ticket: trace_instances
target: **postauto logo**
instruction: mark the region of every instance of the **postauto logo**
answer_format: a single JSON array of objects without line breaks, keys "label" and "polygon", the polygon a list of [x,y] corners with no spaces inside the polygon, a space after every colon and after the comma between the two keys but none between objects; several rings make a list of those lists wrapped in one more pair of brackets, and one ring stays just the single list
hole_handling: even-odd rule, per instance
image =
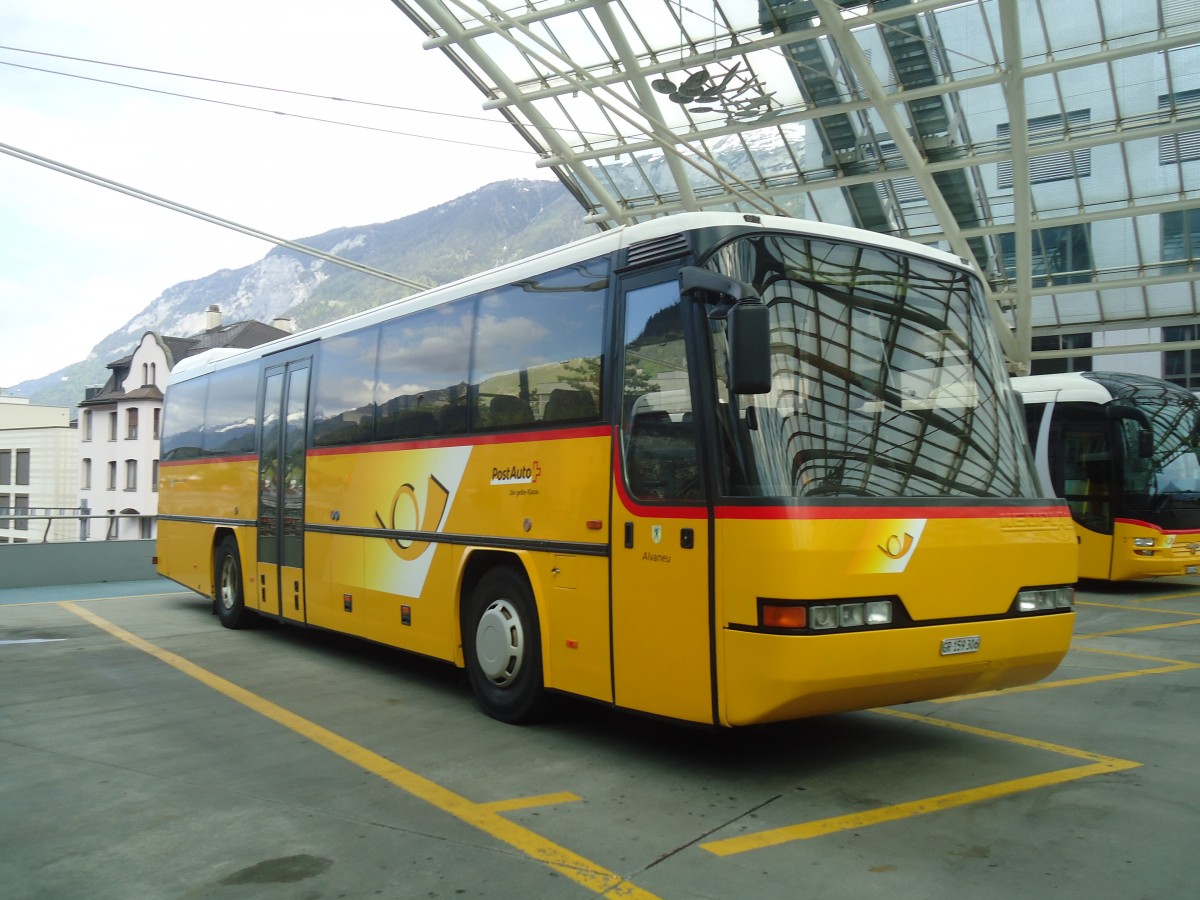
[{"label": "postauto logo", "polygon": [[536,460],[528,464],[519,463],[505,467],[493,467],[490,481],[490,485],[499,485],[532,484],[536,482],[540,476],[540,463]]}]

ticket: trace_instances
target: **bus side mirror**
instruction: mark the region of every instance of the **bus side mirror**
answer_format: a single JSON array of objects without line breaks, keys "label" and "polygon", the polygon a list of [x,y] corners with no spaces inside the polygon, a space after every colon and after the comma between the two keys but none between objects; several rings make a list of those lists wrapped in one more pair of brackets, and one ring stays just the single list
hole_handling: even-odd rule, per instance
[{"label": "bus side mirror", "polygon": [[770,325],[769,309],[759,301],[741,301],[730,308],[727,318],[727,330],[729,369],[729,390],[735,394],[764,394],[771,390]]},{"label": "bus side mirror", "polygon": [[1140,458],[1145,459],[1152,457],[1154,450],[1153,432],[1149,416],[1142,410],[1127,401],[1117,401],[1110,402],[1106,409],[1106,413],[1109,418],[1117,420],[1126,419],[1135,421],[1139,427],[1137,442],[1137,453]]}]

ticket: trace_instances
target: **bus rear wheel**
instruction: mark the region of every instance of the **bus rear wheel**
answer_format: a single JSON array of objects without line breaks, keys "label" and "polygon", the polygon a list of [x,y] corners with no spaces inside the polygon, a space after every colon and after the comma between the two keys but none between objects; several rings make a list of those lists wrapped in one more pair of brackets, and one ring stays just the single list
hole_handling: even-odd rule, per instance
[{"label": "bus rear wheel", "polygon": [[509,566],[490,569],[480,580],[464,608],[462,627],[463,646],[469,680],[477,702],[488,715],[500,721],[516,724],[534,721],[546,713],[549,701],[544,686],[538,619],[532,593],[524,576]]},{"label": "bus rear wheel", "polygon": [[238,629],[246,627],[253,614],[245,607],[241,565],[236,540],[233,536],[227,536],[219,543],[215,558],[215,569],[216,577],[214,603],[216,613],[222,625],[227,628]]}]

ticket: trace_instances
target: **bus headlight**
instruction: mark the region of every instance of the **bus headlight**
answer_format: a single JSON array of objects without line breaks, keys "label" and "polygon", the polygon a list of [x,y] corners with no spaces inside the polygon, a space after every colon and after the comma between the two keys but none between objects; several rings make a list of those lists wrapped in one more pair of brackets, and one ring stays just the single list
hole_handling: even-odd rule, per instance
[{"label": "bus headlight", "polygon": [[1133,546],[1141,548],[1149,548],[1155,545],[1155,538],[1138,537],[1133,539]]},{"label": "bus headlight", "polygon": [[1073,586],[1062,586],[1053,588],[1024,589],[1017,593],[1017,608],[1019,612],[1027,612],[1050,611],[1058,609],[1070,609],[1073,605]]},{"label": "bus headlight", "polygon": [[850,630],[891,625],[894,619],[892,599],[866,598],[836,602],[818,602],[810,605],[802,601],[780,601],[760,600],[759,622],[762,627],[792,631],[831,631],[843,629]]}]

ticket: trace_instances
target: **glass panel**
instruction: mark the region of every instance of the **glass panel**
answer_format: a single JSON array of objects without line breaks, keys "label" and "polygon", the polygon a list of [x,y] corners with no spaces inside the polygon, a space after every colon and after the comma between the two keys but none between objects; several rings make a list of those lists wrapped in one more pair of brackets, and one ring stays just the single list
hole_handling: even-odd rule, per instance
[{"label": "glass panel", "polygon": [[262,419],[262,433],[259,472],[259,558],[262,562],[275,563],[278,559],[276,541],[279,514],[280,454],[281,437],[280,428],[280,416],[282,400],[283,376],[282,371],[269,375],[265,380]]},{"label": "glass panel", "polygon": [[632,495],[643,500],[700,499],[702,493],[684,333],[682,305],[676,280],[630,291],[626,298],[626,320],[624,336],[624,382],[622,402],[622,437],[627,484]]},{"label": "glass panel", "polygon": [[[890,251],[771,234],[724,247],[709,265],[756,287],[771,311],[773,388],[765,395],[725,397],[721,384],[717,389],[722,415],[725,489],[735,495],[783,497],[1034,497],[1040,494],[1024,440],[1024,428],[977,282],[965,272]],[[725,372],[725,319],[710,319],[717,374]]]},{"label": "glass panel", "polygon": [[306,450],[306,434],[309,368],[289,369],[283,454],[284,472],[282,480],[283,510],[281,533],[283,540],[281,565],[298,567],[302,565]]},{"label": "glass panel", "polygon": [[315,386],[316,396],[314,411],[314,446],[327,446],[372,441],[375,435],[375,379],[380,328],[374,327],[321,341],[319,363]]},{"label": "glass panel", "polygon": [[244,365],[220,371],[212,375],[206,408],[201,455],[208,457],[251,454],[255,451],[255,416],[257,401],[257,367]]},{"label": "glass panel", "polygon": [[375,396],[378,412],[376,439],[381,440],[400,440],[417,437],[465,432],[467,425],[466,391],[474,302],[474,298],[467,298],[450,304],[404,316],[383,326],[380,344],[378,374]]},{"label": "glass panel", "polygon": [[602,354],[609,271],[608,259],[597,259],[566,267],[532,279],[481,294],[474,334],[474,353],[471,380],[473,400],[472,430],[520,427],[536,422],[553,424],[595,420],[600,414]]},{"label": "glass panel", "polygon": [[161,458],[165,460],[188,459],[198,458],[201,454],[205,407],[209,379],[198,378],[170,385],[165,398],[163,432],[161,444]]}]

